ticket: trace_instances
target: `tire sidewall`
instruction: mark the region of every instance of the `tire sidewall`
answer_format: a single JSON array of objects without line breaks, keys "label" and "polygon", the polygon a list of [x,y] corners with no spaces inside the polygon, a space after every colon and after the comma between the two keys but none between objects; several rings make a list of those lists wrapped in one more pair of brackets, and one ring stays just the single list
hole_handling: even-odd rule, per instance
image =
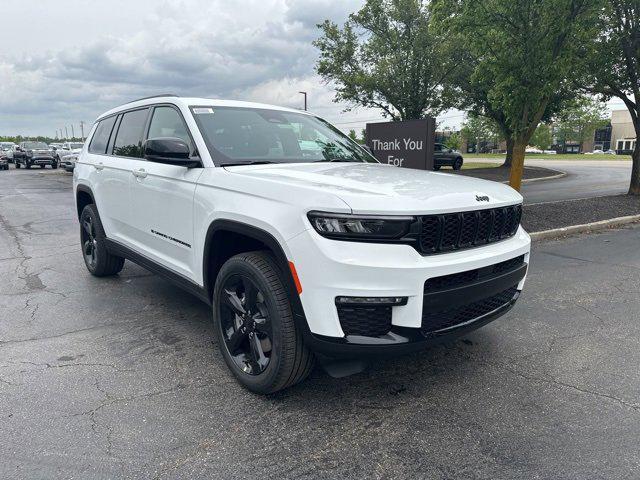
[{"label": "tire sidewall", "polygon": [[[282,359],[282,350],[283,342],[280,316],[281,312],[277,308],[274,293],[264,278],[261,271],[256,268],[250,263],[237,258],[233,258],[224,264],[218,275],[214,289],[212,306],[215,333],[219,348],[229,368],[233,374],[244,386],[253,391],[263,393],[278,380],[278,376]],[[236,274],[248,276],[253,281],[264,296],[272,329],[272,350],[269,363],[265,371],[258,375],[250,375],[242,371],[236,364],[228,351],[225,342],[220,319],[220,304],[219,300],[223,286],[229,277]]]}]

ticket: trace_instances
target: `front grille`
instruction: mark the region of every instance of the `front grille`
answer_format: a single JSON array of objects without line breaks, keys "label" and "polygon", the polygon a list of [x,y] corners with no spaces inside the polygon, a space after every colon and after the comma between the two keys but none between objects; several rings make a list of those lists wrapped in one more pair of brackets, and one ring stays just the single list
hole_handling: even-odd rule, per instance
[{"label": "front grille", "polygon": [[420,218],[422,224],[418,244],[419,250],[425,254],[433,254],[463,249],[495,242],[515,235],[521,220],[522,210],[522,205],[514,205],[505,207],[483,210],[445,214],[424,216]]},{"label": "front grille", "polygon": [[495,295],[479,301],[462,306],[457,308],[435,312],[423,310],[421,332],[426,335],[467,322],[487,314],[509,303],[515,296],[517,292],[517,285]]},{"label": "front grille", "polygon": [[524,255],[522,255],[490,266],[437,277],[430,278],[425,282],[424,289],[424,293],[461,286],[475,282],[477,280],[483,279],[510,271],[520,266],[524,263]]},{"label": "front grille", "polygon": [[376,336],[380,336],[389,332],[392,326],[392,306],[338,306],[337,309],[340,322],[343,331],[345,335]]}]

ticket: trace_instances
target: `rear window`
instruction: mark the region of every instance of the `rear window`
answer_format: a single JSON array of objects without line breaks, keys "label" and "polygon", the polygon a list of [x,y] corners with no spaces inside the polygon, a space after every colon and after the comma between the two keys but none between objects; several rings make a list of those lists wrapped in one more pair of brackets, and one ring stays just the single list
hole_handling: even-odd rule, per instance
[{"label": "rear window", "polygon": [[148,112],[148,108],[141,110],[137,110],[125,113],[122,118],[115,140],[113,154],[118,156],[140,158],[142,151],[142,138]]},{"label": "rear window", "polygon": [[90,144],[89,148],[89,152],[93,153],[102,154],[106,152],[107,145],[116,119],[116,115],[99,122]]}]

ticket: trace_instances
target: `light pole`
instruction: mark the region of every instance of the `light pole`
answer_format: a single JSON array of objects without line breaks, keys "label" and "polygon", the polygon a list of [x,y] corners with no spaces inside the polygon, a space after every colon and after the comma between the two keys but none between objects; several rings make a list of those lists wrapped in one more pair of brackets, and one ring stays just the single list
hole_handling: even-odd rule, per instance
[{"label": "light pole", "polygon": [[69,139],[68,138],[68,130],[67,126],[63,127],[65,128],[65,140]]},{"label": "light pole", "polygon": [[80,121],[81,134],[81,138],[83,142],[84,140],[84,121]]},{"label": "light pole", "polygon": [[304,95],[304,110],[307,111],[307,92],[305,91],[300,91],[299,93]]},{"label": "light pole", "polygon": [[72,140],[75,139],[74,127],[72,123],[71,127],[72,133]]}]

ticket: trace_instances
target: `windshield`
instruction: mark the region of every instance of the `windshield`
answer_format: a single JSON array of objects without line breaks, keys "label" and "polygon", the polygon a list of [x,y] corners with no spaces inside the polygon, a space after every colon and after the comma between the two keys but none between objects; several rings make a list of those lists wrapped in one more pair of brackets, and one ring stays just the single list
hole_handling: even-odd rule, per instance
[{"label": "windshield", "polygon": [[47,149],[49,148],[47,144],[43,142],[25,142],[24,144],[24,148],[29,149]]},{"label": "windshield", "polygon": [[282,163],[339,162],[365,162],[378,163],[375,158],[337,129],[321,119],[308,115],[275,110],[239,107],[192,107],[191,110],[213,158],[215,163],[221,165],[259,163]]}]

